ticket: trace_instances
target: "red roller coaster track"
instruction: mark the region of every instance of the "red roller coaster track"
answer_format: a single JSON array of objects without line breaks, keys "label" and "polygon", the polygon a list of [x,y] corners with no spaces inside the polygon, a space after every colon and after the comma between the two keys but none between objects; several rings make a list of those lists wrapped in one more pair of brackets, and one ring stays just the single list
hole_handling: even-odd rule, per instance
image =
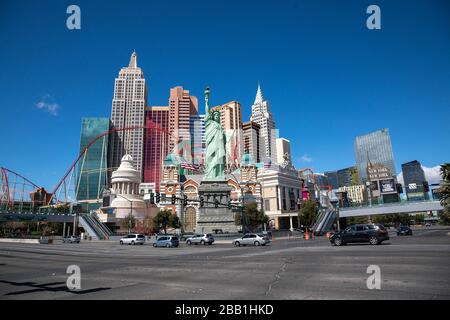
[{"label": "red roller coaster track", "polygon": [[[146,118],[146,126],[135,126],[124,128],[115,128],[104,132],[100,134],[90,141],[79,153],[69,168],[65,173],[61,179],[56,185],[51,192],[52,196],[50,202],[54,199],[58,202],[63,202],[57,198],[56,194],[61,187],[65,185],[66,180],[73,171],[82,157],[84,156],[91,146],[97,142],[98,140],[115,132],[128,131],[140,129],[147,129],[154,130],[165,133],[170,136],[174,136],[169,132],[162,128],[152,121]],[[40,188],[39,186],[20,174],[6,168],[1,167],[0,170],[1,172],[2,184],[5,190],[2,190],[6,197],[8,202],[14,201],[11,196],[9,185],[8,173],[9,173],[21,178],[35,188]],[[233,150],[234,164],[237,165],[236,152],[237,145]],[[67,202],[67,193],[65,202]]]},{"label": "red roller coaster track", "polygon": [[151,120],[147,119],[145,126],[135,126],[123,128],[114,128],[101,134],[97,136],[88,143],[80,152],[77,157],[61,179],[52,191],[52,198],[50,201],[54,198],[59,201],[55,196],[58,190],[64,183],[67,178],[74,169],[79,161],[91,146],[100,139],[113,133],[116,132],[128,131],[140,129],[147,129],[154,130],[165,133],[172,136],[167,130],[163,129]]},{"label": "red roller coaster track", "polygon": [[14,182],[14,188],[12,194],[12,198],[11,196],[11,192],[9,184],[9,174],[13,174],[11,175],[18,177],[27,183],[31,186],[35,188],[39,188],[36,184],[22,175],[9,169],[2,167],[0,167],[1,177],[1,185],[3,190],[0,190],[5,197],[6,202],[8,205],[13,204],[15,192],[16,192],[15,187],[16,184]]}]

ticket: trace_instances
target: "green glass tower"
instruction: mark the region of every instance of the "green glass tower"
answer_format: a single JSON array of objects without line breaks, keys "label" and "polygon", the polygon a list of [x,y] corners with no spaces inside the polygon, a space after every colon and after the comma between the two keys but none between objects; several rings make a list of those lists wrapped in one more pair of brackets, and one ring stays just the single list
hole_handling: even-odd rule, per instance
[{"label": "green glass tower", "polygon": [[[101,205],[102,194],[107,184],[107,167],[108,135],[105,135],[92,144],[86,152],[81,158],[78,163],[78,172],[77,183],[75,187],[76,199],[82,203],[84,208],[91,210],[99,208]],[[81,127],[80,152],[92,141],[97,137],[103,133],[109,131],[110,127],[110,118],[83,118]],[[91,200],[90,203],[83,204],[83,200]],[[93,201],[98,199],[97,203]]]}]

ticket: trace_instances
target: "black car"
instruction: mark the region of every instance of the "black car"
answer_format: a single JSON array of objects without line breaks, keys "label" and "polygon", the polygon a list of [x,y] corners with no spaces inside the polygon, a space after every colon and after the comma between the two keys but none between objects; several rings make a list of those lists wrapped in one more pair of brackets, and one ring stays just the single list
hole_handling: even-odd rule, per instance
[{"label": "black car", "polygon": [[408,226],[400,226],[397,231],[397,236],[406,235],[412,235],[412,229]]},{"label": "black car", "polygon": [[373,245],[377,245],[382,243],[384,241],[389,240],[388,232],[383,225],[377,224],[358,224],[347,227],[345,230],[333,234],[330,238],[330,242],[336,246],[340,246],[349,243],[361,243],[368,242]]}]

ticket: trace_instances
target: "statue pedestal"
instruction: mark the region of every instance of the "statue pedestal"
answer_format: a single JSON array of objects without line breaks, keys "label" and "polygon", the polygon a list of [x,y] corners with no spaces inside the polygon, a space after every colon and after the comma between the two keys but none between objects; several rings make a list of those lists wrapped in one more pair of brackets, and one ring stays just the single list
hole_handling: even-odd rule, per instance
[{"label": "statue pedestal", "polygon": [[[227,232],[232,233],[238,232],[238,228],[235,224],[234,217],[234,213],[227,207],[230,200],[230,195],[232,187],[227,184],[227,181],[223,180],[210,181],[208,180],[203,180],[198,188],[199,196],[203,196],[205,202],[204,206],[200,208],[199,217],[197,224],[196,232],[201,233],[214,233],[214,230],[222,230],[223,233]],[[215,209],[214,200],[216,198],[219,202],[219,207]]]}]

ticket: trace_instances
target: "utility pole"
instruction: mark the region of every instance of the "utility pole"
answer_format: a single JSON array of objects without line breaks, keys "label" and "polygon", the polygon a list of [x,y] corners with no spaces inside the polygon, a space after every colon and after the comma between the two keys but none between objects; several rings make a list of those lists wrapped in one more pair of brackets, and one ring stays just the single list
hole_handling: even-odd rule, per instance
[{"label": "utility pole", "polygon": [[372,206],[372,201],[371,186],[371,182],[369,181],[367,181],[366,184],[368,196],[369,204],[369,206]]}]

